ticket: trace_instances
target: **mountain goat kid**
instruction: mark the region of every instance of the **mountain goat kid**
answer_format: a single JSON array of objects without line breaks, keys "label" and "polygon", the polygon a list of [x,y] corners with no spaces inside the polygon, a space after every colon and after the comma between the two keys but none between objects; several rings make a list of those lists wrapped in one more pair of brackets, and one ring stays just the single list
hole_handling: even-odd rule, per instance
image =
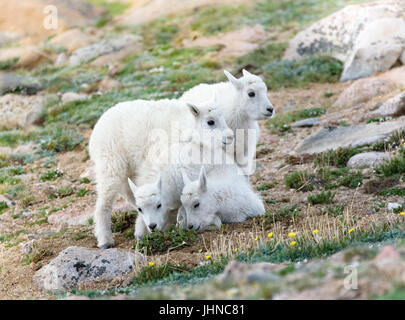
[{"label": "mountain goat kid", "polygon": [[246,180],[241,175],[236,175],[231,171],[223,171],[222,174],[211,174],[208,179],[204,166],[202,166],[198,179],[193,181],[189,179],[185,172],[183,176],[184,182],[184,186],[181,197],[182,206],[179,210],[179,220],[190,229],[197,231],[219,228],[222,223],[239,222],[245,221],[246,219],[265,214],[265,209],[263,203],[259,197],[252,189]]},{"label": "mountain goat kid", "polygon": [[157,101],[136,100],[120,103],[106,111],[96,123],[89,142],[89,150],[90,156],[95,165],[97,189],[97,201],[94,215],[95,221],[95,234],[100,248],[108,248],[113,246],[113,238],[111,228],[111,220],[112,204],[118,194],[123,195],[129,203],[135,206],[135,198],[128,184],[128,176],[136,183],[142,184],[154,182],[157,177],[156,173],[151,170],[149,174],[143,175],[142,181],[138,181],[137,176],[143,171],[149,171],[144,162],[155,154],[160,154],[162,150],[167,149],[172,141],[196,139],[206,139],[211,141],[212,137],[206,132],[220,136],[224,145],[233,141],[233,133],[227,126],[222,115],[218,117],[218,113],[210,112],[212,108],[212,101],[196,104],[189,104],[182,101],[165,99]]},{"label": "mountain goat kid", "polygon": [[[176,223],[178,210],[182,204],[180,198],[184,185],[183,176],[183,172],[196,179],[200,171],[201,165],[205,165],[208,172],[220,172],[234,168],[235,176],[237,173],[237,166],[232,164],[233,158],[226,157],[225,146],[233,142],[229,138],[226,145],[222,140],[218,139],[210,145],[195,141],[172,144],[169,151],[171,156],[170,160],[167,164],[161,165],[162,161],[157,161],[153,159],[143,162],[148,169],[143,170],[141,169],[137,179],[140,183],[139,188],[128,178],[129,185],[134,195],[139,215],[136,221],[135,232],[135,236],[138,240],[146,234],[158,230],[164,231],[170,226]],[[151,183],[142,184],[143,181],[150,181],[143,176],[158,176],[158,178]],[[163,158],[168,158],[164,151],[159,156]],[[218,114],[216,118],[220,119],[222,115]],[[218,110],[213,110],[210,112],[221,112]],[[225,120],[222,117],[224,125],[226,126]],[[228,127],[229,133],[233,132]]]},{"label": "mountain goat kid", "polygon": [[243,76],[238,79],[224,69],[225,76],[228,78],[229,82],[222,82],[214,84],[201,84],[194,87],[184,93],[179,100],[195,103],[199,103],[209,99],[216,91],[218,94],[217,105],[222,109],[227,124],[233,130],[235,138],[235,144],[232,152],[235,161],[246,175],[251,174],[254,169],[253,163],[256,153],[256,147],[260,133],[257,121],[271,118],[274,114],[274,108],[268,98],[266,85],[260,77],[254,75],[243,69]]}]

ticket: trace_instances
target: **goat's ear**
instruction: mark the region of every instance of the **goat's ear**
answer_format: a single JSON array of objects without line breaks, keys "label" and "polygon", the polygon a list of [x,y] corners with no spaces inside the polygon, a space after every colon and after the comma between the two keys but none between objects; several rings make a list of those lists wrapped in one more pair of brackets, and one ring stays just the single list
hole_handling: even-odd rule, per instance
[{"label": "goat's ear", "polygon": [[202,166],[200,171],[199,178],[199,186],[200,188],[204,193],[207,189],[207,178],[205,168],[206,167]]},{"label": "goat's ear", "polygon": [[200,111],[197,106],[191,103],[186,103],[189,108],[191,113],[196,117],[198,117],[200,115]]},{"label": "goat's ear", "polygon": [[238,88],[238,90],[242,88],[242,84],[241,81],[236,78],[230,73],[226,70],[224,70],[224,73],[225,75],[228,79],[233,85],[237,90]]},{"label": "goat's ear", "polygon": [[182,170],[181,173],[182,173],[182,177],[184,185],[186,185],[190,183],[191,181],[185,172]]},{"label": "goat's ear", "polygon": [[162,184],[162,178],[160,173],[159,176],[157,180],[156,185],[159,190],[161,190]]},{"label": "goat's ear", "polygon": [[254,74],[252,74],[246,70],[244,68],[242,71],[243,76],[247,76],[245,77],[249,76],[252,76]]},{"label": "goat's ear", "polygon": [[128,178],[128,183],[132,192],[135,194],[137,188],[135,184],[134,184],[130,178]]}]

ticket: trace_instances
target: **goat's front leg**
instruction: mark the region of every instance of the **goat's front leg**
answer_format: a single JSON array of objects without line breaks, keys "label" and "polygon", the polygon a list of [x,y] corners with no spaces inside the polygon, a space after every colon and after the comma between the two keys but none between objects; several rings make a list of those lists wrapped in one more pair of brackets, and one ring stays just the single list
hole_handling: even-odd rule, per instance
[{"label": "goat's front leg", "polygon": [[177,215],[177,223],[179,227],[186,229],[187,227],[187,218],[185,209],[184,209],[182,205],[178,210]]},{"label": "goat's front leg", "polygon": [[150,232],[145,223],[143,217],[139,214],[136,220],[134,233],[135,239],[139,240],[143,238],[142,237]]}]

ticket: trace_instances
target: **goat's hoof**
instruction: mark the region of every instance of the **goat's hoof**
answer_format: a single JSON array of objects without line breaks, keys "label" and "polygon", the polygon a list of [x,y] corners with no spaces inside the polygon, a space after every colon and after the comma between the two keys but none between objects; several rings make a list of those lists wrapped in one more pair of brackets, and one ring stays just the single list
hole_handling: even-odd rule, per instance
[{"label": "goat's hoof", "polygon": [[100,245],[100,249],[108,249],[113,247],[113,244],[105,244],[101,246]]}]

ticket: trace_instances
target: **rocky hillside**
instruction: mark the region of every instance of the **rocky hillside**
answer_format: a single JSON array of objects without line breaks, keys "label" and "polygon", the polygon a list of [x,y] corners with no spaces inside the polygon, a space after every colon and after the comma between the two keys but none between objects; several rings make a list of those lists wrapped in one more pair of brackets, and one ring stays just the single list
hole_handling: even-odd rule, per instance
[{"label": "rocky hillside", "polygon": [[[203,0],[131,0],[89,0],[51,1],[58,8],[58,23],[55,29],[44,28],[49,18],[42,10],[51,3],[45,0],[13,1],[0,0],[0,244],[0,299],[115,298],[125,299],[170,298],[209,298],[322,299],[405,298],[403,243],[405,235],[405,59],[405,5],[401,0],[362,1],[302,0],[295,1],[245,0],[232,1]],[[96,198],[93,166],[88,155],[88,141],[94,125],[101,114],[118,102],[134,99],[175,98],[197,84],[224,81],[223,68],[240,77],[243,68],[264,78],[269,88],[269,97],[276,110],[276,117],[260,123],[261,135],[257,151],[257,169],[250,180],[266,203],[266,215],[243,223],[225,225],[219,230],[198,233],[174,227],[165,233],[156,232],[137,242],[132,235],[137,213],[121,199],[116,203],[112,220],[116,249],[98,250],[93,232],[93,209]],[[13,12],[22,12],[15,18]]]}]

